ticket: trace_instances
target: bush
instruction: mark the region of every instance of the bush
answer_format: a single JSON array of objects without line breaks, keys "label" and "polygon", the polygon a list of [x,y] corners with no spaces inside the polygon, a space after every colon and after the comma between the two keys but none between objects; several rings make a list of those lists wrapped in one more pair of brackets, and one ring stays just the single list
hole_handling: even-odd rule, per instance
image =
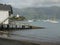
[{"label": "bush", "polygon": [[16,20],[21,21],[26,19],[26,18],[22,16],[18,17],[14,16],[9,19],[11,20]]}]

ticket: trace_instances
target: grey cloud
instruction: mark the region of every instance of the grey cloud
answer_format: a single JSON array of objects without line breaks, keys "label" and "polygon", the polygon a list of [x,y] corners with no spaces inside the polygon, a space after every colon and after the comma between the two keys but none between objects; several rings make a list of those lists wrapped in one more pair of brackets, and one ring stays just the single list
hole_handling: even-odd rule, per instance
[{"label": "grey cloud", "polygon": [[59,5],[60,4],[60,0],[1,0],[0,2],[8,4],[10,4],[15,7],[20,8],[28,7],[35,6],[42,6],[55,5]]}]

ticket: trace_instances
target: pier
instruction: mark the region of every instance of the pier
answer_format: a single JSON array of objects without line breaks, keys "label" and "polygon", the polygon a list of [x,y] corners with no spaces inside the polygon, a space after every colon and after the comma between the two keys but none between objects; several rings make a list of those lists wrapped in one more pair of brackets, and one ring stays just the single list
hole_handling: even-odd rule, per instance
[{"label": "pier", "polygon": [[0,30],[10,30],[21,29],[44,29],[44,27],[39,27],[27,25],[11,25],[3,24],[5,25],[0,25]]}]

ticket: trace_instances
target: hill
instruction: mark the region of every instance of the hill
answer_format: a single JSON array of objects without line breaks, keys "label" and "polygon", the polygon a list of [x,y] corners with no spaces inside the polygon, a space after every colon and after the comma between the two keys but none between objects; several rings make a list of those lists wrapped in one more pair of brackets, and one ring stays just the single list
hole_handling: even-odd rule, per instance
[{"label": "hill", "polygon": [[22,15],[29,19],[44,19],[54,17],[54,16],[58,19],[60,19],[60,7],[53,6],[51,7],[30,7],[21,9],[15,8],[13,8],[13,12],[15,16],[17,14]]}]

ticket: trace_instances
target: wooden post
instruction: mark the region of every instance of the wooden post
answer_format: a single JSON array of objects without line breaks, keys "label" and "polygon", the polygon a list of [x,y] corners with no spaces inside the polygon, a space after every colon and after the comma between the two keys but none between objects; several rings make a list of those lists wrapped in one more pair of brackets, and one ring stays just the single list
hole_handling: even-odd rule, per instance
[{"label": "wooden post", "polygon": [[7,25],[7,29],[9,30],[9,25]]},{"label": "wooden post", "polygon": [[28,26],[30,27],[31,30],[32,28],[32,26]]},{"label": "wooden post", "polygon": [[26,26],[22,25],[22,29],[26,28],[24,27]]},{"label": "wooden post", "polygon": [[17,25],[15,25],[15,30],[17,27]]},{"label": "wooden post", "polygon": [[0,26],[0,31],[1,29],[1,24]]}]

